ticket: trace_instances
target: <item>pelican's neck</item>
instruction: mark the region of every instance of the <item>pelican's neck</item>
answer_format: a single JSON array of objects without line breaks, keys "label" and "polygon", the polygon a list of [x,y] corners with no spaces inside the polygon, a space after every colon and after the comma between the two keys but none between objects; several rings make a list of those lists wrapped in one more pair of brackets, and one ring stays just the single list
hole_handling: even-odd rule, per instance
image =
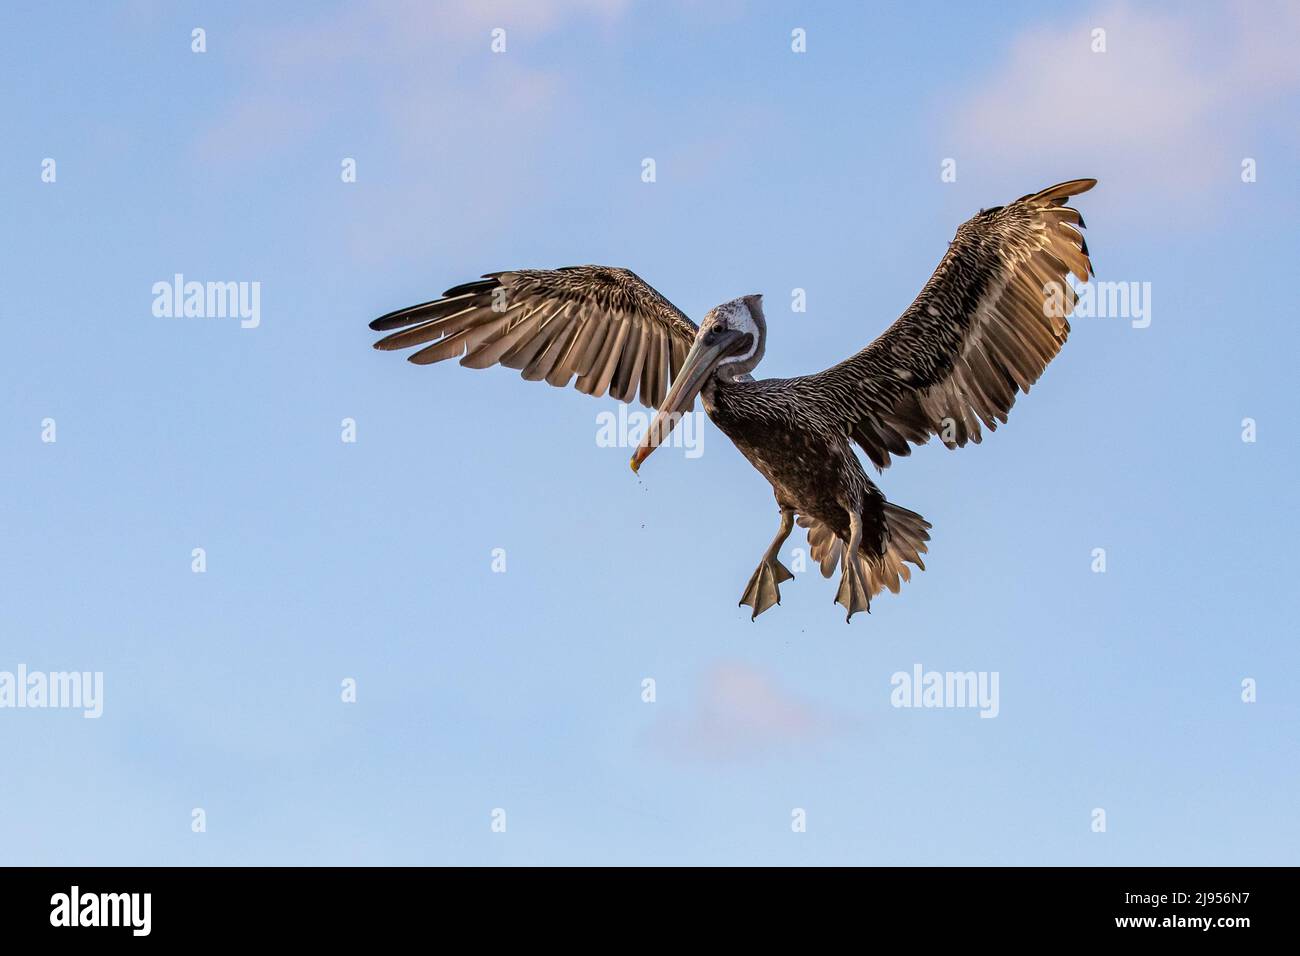
[{"label": "pelican's neck", "polygon": [[716,373],[708,378],[700,393],[701,400],[706,413],[712,417],[720,407],[726,407],[731,399],[748,387],[753,385],[755,381],[750,373],[743,372],[732,376],[723,376]]}]

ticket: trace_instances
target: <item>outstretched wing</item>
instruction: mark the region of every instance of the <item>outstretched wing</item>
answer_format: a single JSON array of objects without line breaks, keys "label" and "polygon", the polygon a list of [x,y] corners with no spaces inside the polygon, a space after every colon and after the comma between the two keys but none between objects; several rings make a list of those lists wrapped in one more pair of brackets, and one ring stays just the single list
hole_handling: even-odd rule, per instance
[{"label": "outstretched wing", "polygon": [[1002,207],[985,210],[962,225],[930,280],[906,312],[867,348],[830,369],[802,380],[811,397],[831,419],[840,421],[879,469],[889,466],[890,454],[909,455],[909,442],[920,445],[937,433],[949,448],[981,441],[981,423],[991,431],[1005,421],[1019,391],[1027,392],[1065,342],[1076,294],[1065,278],[1071,272],[1083,283],[1092,272],[1079,213],[1064,204],[1070,197],[1090,190],[1097,180],[1083,179],[1059,184]]},{"label": "outstretched wing", "polygon": [[598,396],[607,392],[617,400],[629,402],[639,394],[642,404],[657,409],[699,330],[678,308],[629,270],[588,264],[553,270],[519,270],[487,274],[483,279],[451,288],[440,299],[393,312],[369,323],[376,331],[400,330],[374,343],[377,349],[392,350],[424,345],[408,359],[422,365],[459,357],[461,365],[481,369],[497,364],[521,370],[523,378],[562,387],[572,380],[579,391]]}]

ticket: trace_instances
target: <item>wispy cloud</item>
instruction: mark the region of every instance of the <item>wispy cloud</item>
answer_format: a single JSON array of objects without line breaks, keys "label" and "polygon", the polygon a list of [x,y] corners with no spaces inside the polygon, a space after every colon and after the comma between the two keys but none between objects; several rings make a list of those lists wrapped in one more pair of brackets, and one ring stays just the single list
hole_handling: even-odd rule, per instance
[{"label": "wispy cloud", "polygon": [[[387,0],[340,8],[291,26],[251,29],[236,48],[246,60],[247,87],[198,137],[194,151],[208,161],[238,168],[276,160],[285,153],[311,147],[315,136],[327,141],[352,140],[363,153],[366,140],[380,135],[393,152],[365,163],[371,175],[382,163],[386,181],[375,183],[358,227],[363,251],[376,256],[404,244],[434,222],[456,222],[461,232],[475,222],[498,223],[519,190],[526,189],[533,151],[523,146],[538,141],[562,98],[565,83],[559,73],[530,66],[514,50],[574,21],[612,28],[627,8],[627,0],[538,0],[526,3],[467,0],[435,3]],[[492,29],[506,30],[507,54],[491,53]],[[466,180],[484,188],[463,188]]]},{"label": "wispy cloud", "polygon": [[719,661],[706,672],[686,709],[668,710],[650,732],[650,744],[667,758],[688,762],[718,763],[759,758],[814,747],[844,731],[850,722],[807,703],[779,687],[774,679],[743,661]]},{"label": "wispy cloud", "polygon": [[[1295,37],[1300,36],[1300,3],[1260,1],[1219,7],[1189,6],[1184,10],[1160,11],[1118,4],[1053,24],[1040,24],[1013,39],[995,71],[954,99],[951,132],[956,156],[1030,177],[1092,175],[1102,178],[1114,198],[1161,202],[1214,182],[1232,182],[1244,156],[1251,156],[1261,124],[1293,121],[1294,110],[1276,110],[1279,100],[1300,95],[1300,58],[1294,54]],[[1093,30],[1105,30],[1105,52],[1095,52]]]}]

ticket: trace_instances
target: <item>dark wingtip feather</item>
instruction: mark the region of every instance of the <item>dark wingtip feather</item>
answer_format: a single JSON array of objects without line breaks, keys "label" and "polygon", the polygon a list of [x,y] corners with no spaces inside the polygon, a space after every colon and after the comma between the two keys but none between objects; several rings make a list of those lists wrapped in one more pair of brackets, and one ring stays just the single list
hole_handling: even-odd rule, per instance
[{"label": "dark wingtip feather", "polygon": [[461,284],[444,291],[443,298],[451,298],[471,293],[488,291],[500,285],[496,276],[505,273],[497,273],[477,280]]},{"label": "dark wingtip feather", "polygon": [[398,332],[387,336],[374,342],[372,346],[375,350],[388,351],[396,350],[402,346],[393,341],[402,333]]},{"label": "dark wingtip feather", "polygon": [[1071,197],[1089,191],[1097,184],[1097,180],[1092,178],[1083,178],[1059,183],[1042,190],[1030,198],[1040,201],[1061,205]]},{"label": "dark wingtip feather", "polygon": [[398,323],[395,321],[400,317],[411,310],[407,307],[383,315],[371,321],[368,326],[372,331],[386,331],[396,327]]},{"label": "dark wingtip feather", "polygon": [[438,304],[440,300],[432,300],[432,301],[402,308],[383,315],[369,322],[369,328],[374,331],[387,331],[399,328],[405,325],[413,324],[419,317],[412,318],[412,315],[430,307]]}]

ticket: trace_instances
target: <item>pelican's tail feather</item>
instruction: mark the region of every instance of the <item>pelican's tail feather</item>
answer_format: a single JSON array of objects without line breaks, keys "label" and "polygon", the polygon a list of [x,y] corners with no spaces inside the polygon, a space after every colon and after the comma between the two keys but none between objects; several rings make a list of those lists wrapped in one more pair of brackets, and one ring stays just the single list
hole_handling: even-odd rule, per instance
[{"label": "pelican's tail feather", "polygon": [[[856,573],[841,583],[841,594],[837,595],[837,602],[856,610],[867,610],[870,599],[885,589],[898,594],[902,583],[911,579],[911,564],[921,571],[925,569],[922,557],[926,552],[931,524],[915,512],[886,501],[882,498],[870,498],[863,515],[865,533],[855,564]],[[811,558],[819,564],[823,576],[830,577],[840,563],[846,539],[828,524],[806,515],[799,515],[798,524],[807,529]]]}]

